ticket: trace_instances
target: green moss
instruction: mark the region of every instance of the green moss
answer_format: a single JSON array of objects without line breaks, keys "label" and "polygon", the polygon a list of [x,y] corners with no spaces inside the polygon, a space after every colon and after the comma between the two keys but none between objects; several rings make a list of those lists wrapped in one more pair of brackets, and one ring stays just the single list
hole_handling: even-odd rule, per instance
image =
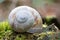
[{"label": "green moss", "polygon": [[34,34],[24,33],[18,33],[12,30],[10,24],[9,26],[9,22],[7,21],[2,21],[4,22],[0,22],[0,40],[32,40],[33,38],[34,37],[30,37]]},{"label": "green moss", "polygon": [[6,31],[11,29],[10,25],[9,25],[8,21],[2,21],[4,22],[0,22],[0,31]]},{"label": "green moss", "polygon": [[[54,40],[56,39],[57,40],[59,40],[60,38],[59,36],[58,38],[58,39],[55,38],[57,34],[58,35],[58,37],[60,33],[54,34],[57,32],[44,32],[34,35],[35,33],[34,34],[26,33],[18,33],[12,30],[10,25],[9,25],[8,21],[2,21],[4,22],[0,22],[0,40],[47,40],[45,39],[49,40],[53,39]],[[45,25],[46,27],[46,24]],[[36,37],[36,35],[37,35],[37,36]]]}]

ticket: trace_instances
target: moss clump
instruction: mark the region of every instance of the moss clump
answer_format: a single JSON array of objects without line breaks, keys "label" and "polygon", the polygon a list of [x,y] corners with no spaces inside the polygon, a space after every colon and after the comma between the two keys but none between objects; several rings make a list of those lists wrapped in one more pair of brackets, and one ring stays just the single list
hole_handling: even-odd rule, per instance
[{"label": "moss clump", "polygon": [[9,21],[2,21],[4,22],[0,22],[0,31],[4,31],[11,30],[11,28],[8,22]]},{"label": "moss clump", "polygon": [[18,33],[12,30],[11,26],[9,25],[8,21],[2,21],[4,22],[0,22],[0,40],[33,40],[34,39],[33,34],[27,33]]},{"label": "moss clump", "polygon": [[[4,22],[0,22],[0,40],[53,40],[51,39],[56,40],[60,40],[60,33],[55,32],[51,31],[42,31],[44,32],[37,34],[39,33],[30,34],[32,33],[25,33],[27,32],[23,33],[18,33],[12,30],[10,25],[9,25],[8,21],[2,21]],[[44,26],[48,26],[46,24]],[[43,27],[45,28],[47,27]]]}]

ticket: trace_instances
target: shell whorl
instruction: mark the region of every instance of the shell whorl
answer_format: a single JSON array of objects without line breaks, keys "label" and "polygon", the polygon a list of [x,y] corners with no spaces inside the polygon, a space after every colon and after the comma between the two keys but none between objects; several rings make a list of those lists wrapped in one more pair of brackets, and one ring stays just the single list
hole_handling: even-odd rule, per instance
[{"label": "shell whorl", "polygon": [[25,12],[27,11],[19,11],[16,15],[16,19],[18,22],[23,23],[27,22],[28,18],[28,13]]},{"label": "shell whorl", "polygon": [[[14,27],[12,27],[15,31],[20,32],[28,31],[28,32],[34,31],[32,30],[29,29],[34,27],[32,26],[36,27],[34,26],[38,25],[42,26],[42,20],[40,14],[34,9],[28,6],[20,6],[18,7],[17,7],[10,12],[12,13],[10,13],[8,18],[9,20],[9,22],[11,25],[14,24]],[[32,32],[34,33],[36,31]],[[40,28],[40,27],[39,26],[39,28]]]}]

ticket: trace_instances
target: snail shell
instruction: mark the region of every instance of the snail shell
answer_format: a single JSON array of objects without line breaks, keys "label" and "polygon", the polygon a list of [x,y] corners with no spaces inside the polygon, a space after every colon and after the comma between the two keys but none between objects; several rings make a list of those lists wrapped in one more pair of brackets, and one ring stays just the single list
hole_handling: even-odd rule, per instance
[{"label": "snail shell", "polygon": [[20,6],[18,7],[17,7],[11,11],[8,17],[8,20],[13,30],[17,32],[25,32],[36,33],[41,32],[42,26],[42,19],[39,13],[34,9],[28,6]]}]

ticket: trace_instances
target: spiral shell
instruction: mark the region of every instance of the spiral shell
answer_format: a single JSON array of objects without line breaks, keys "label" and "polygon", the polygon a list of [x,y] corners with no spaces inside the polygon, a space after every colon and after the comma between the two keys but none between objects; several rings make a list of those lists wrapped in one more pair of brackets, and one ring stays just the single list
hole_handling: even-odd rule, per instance
[{"label": "spiral shell", "polygon": [[42,24],[42,19],[39,13],[34,9],[28,6],[21,6],[17,7],[11,11],[8,17],[9,22],[12,27],[13,30],[17,32],[28,32],[32,33],[41,32]]}]

